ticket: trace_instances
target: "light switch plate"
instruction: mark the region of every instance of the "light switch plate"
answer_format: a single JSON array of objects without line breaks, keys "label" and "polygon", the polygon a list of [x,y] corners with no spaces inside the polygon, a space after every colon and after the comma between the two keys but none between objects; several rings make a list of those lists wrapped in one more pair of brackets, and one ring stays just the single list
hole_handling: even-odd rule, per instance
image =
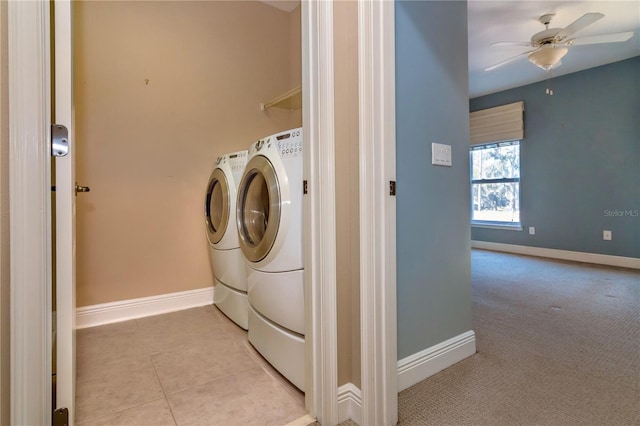
[{"label": "light switch plate", "polygon": [[446,144],[432,143],[432,164],[442,166],[452,166],[451,151],[451,146]]},{"label": "light switch plate", "polygon": [[603,240],[608,240],[606,241],[612,240],[612,232],[609,230],[604,230],[603,233]]}]

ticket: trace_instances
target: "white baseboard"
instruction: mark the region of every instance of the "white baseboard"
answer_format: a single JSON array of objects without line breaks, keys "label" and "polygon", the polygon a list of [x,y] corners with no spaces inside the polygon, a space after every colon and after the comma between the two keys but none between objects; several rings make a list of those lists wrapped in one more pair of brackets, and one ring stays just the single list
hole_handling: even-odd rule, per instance
[{"label": "white baseboard", "polygon": [[338,422],[343,422],[350,419],[361,425],[362,401],[361,390],[351,383],[348,383],[338,388]]},{"label": "white baseboard", "polygon": [[475,333],[471,330],[398,361],[398,390],[399,392],[427,378],[452,365],[476,353]]},{"label": "white baseboard", "polygon": [[471,240],[471,247],[476,248],[497,251],[533,256],[550,258],[589,263],[613,266],[635,269],[640,269],[640,259],[636,258],[608,255],[554,249],[517,245]]},{"label": "white baseboard", "polygon": [[[476,353],[475,334],[472,330],[398,361],[398,392],[403,390],[468,357]],[[361,390],[350,382],[338,388],[338,422],[343,422],[350,419],[361,425],[362,415],[362,397]]]},{"label": "white baseboard", "polygon": [[76,309],[76,325],[77,329],[91,327],[165,313],[213,304],[213,286],[199,289],[160,295],[114,302],[83,307]]}]

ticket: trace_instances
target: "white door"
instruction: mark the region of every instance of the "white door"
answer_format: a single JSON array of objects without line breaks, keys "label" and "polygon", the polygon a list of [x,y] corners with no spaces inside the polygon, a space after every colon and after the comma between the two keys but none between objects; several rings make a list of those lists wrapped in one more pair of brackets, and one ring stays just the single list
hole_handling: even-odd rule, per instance
[{"label": "white door", "polygon": [[55,43],[52,52],[54,72],[54,100],[53,106],[55,124],[67,127],[69,150],[66,155],[55,158],[55,184],[56,188],[55,229],[56,273],[57,346],[56,367],[57,378],[56,393],[56,409],[65,407],[69,409],[69,424],[74,425],[75,379],[75,206],[76,187],[75,178],[73,111],[72,71],[73,67],[71,2],[56,0],[53,5]]}]

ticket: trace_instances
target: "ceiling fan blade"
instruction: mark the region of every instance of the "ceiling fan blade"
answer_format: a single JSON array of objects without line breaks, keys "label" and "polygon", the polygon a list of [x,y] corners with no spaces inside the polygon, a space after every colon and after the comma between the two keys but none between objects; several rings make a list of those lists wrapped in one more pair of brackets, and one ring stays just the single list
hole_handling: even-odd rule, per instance
[{"label": "ceiling fan blade", "polygon": [[587,13],[560,31],[556,35],[556,39],[560,41],[592,24],[604,17],[604,15],[600,13]]},{"label": "ceiling fan blade", "polygon": [[501,42],[496,42],[489,44],[492,46],[520,46],[529,47],[531,46],[531,42],[519,42],[503,41]]},{"label": "ceiling fan blade", "polygon": [[570,46],[585,45],[607,43],[620,42],[624,42],[628,40],[633,36],[634,32],[623,32],[619,33],[615,33],[593,36],[582,37],[568,40],[563,44]]},{"label": "ceiling fan blade", "polygon": [[485,69],[484,71],[490,71],[507,64],[523,56],[538,50],[539,49],[534,49],[524,52],[523,52],[517,55],[497,63]]}]

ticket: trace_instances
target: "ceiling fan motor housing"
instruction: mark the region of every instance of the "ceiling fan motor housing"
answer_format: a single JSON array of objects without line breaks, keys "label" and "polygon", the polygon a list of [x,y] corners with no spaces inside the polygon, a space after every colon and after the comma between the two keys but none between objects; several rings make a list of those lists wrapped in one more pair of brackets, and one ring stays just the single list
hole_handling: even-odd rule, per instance
[{"label": "ceiling fan motor housing", "polygon": [[551,29],[547,29],[537,33],[532,36],[531,41],[531,45],[534,47],[539,47],[548,44],[553,44],[557,42],[555,39],[557,34],[563,29],[559,28],[553,28]]}]

